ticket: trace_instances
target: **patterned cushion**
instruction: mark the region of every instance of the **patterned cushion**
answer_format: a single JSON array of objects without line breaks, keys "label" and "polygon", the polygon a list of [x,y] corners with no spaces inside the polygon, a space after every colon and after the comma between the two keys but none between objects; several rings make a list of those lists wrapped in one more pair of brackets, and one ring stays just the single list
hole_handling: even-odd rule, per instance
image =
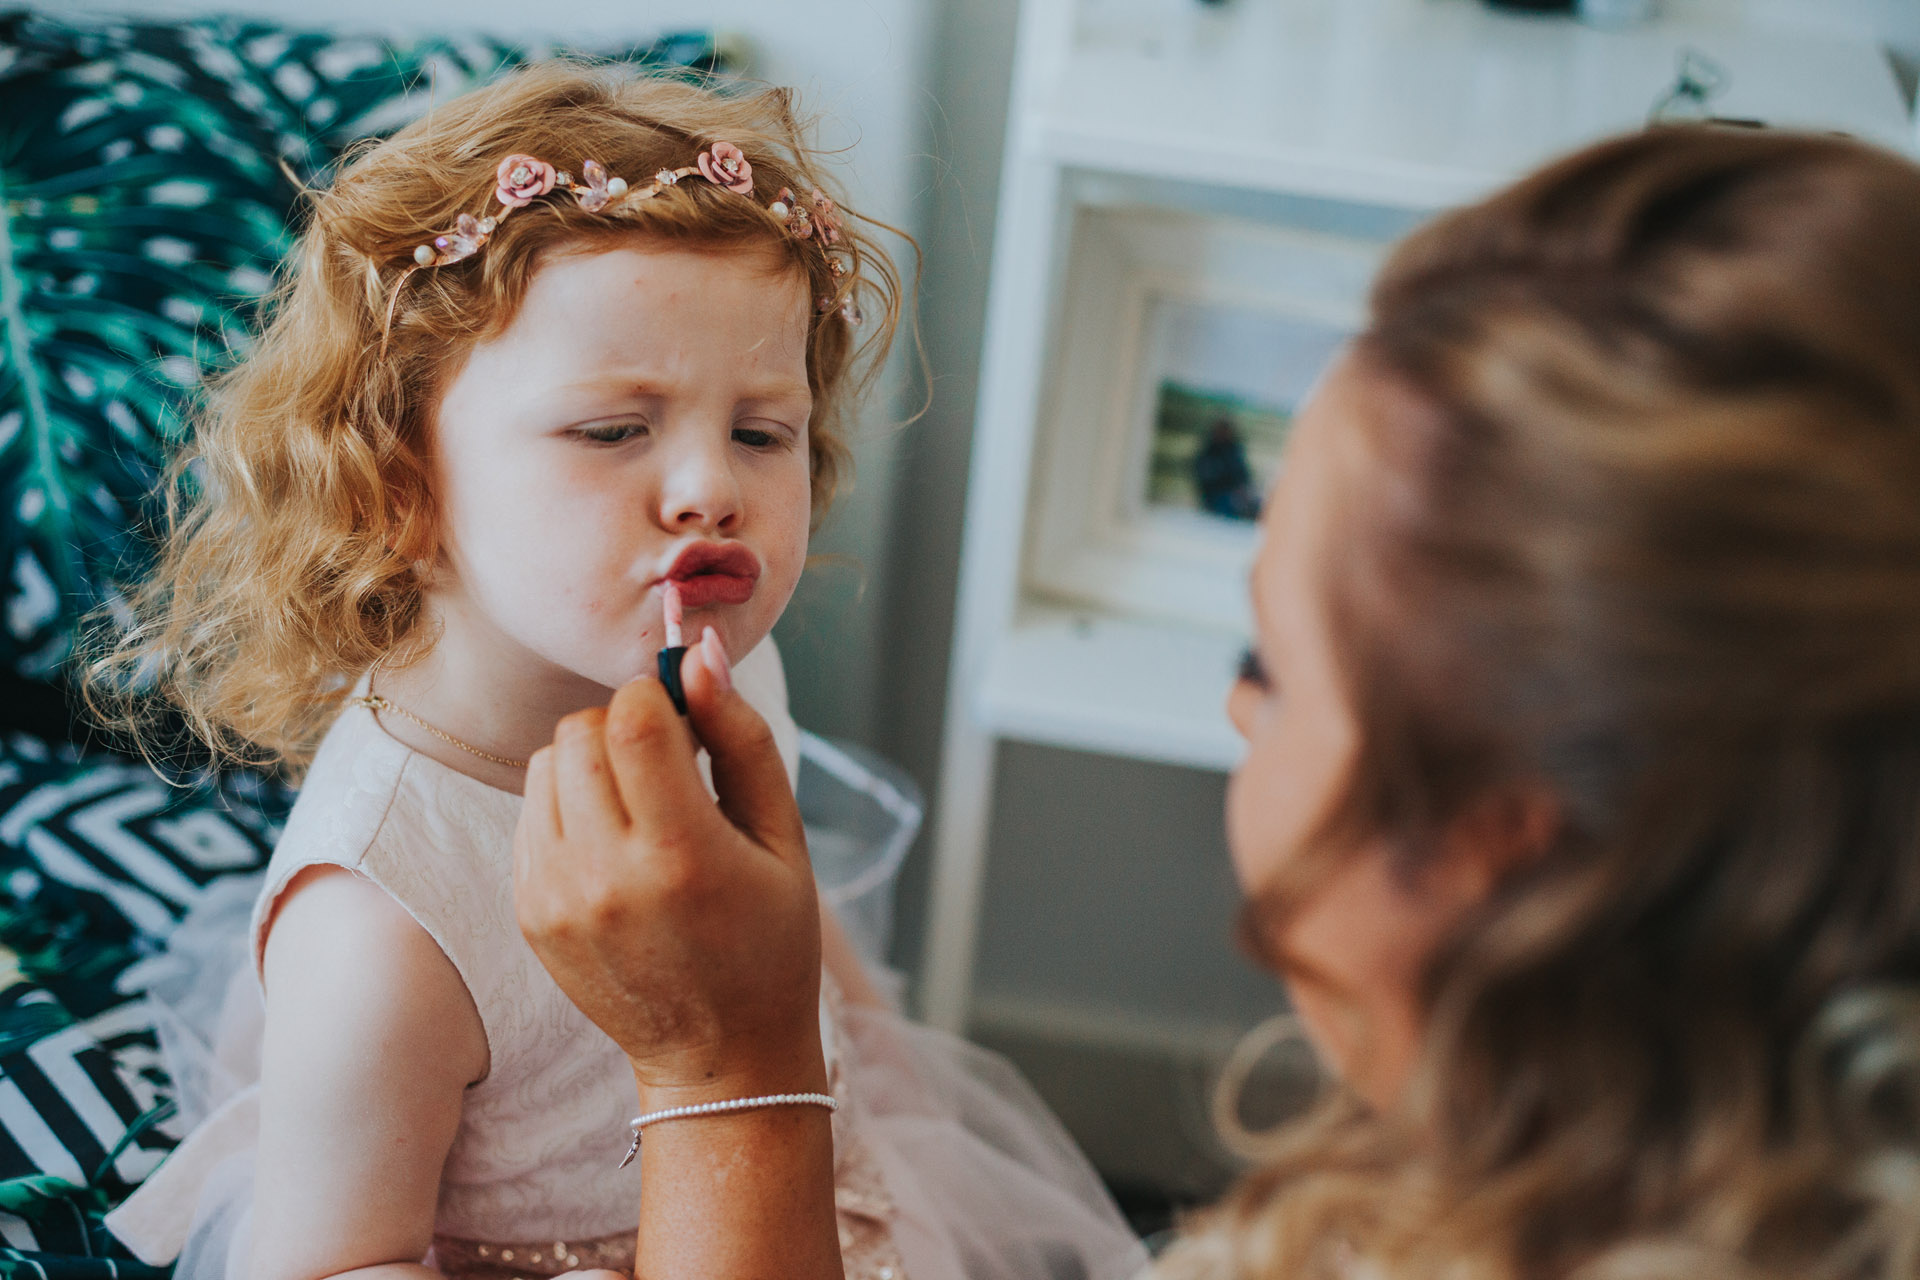
[{"label": "patterned cushion", "polygon": [[[81,26],[31,13],[0,14],[0,613],[0,664],[28,677],[50,678],[70,652],[75,619],[140,568],[142,518],[166,448],[180,439],[189,398],[207,370],[245,348],[248,325],[290,240],[288,222],[299,182],[317,179],[350,141],[393,129],[501,69],[552,51],[477,38],[427,39],[401,45],[233,19]],[[716,71],[722,61],[710,36],[673,36],[612,55],[648,64]]]},{"label": "patterned cushion", "polygon": [[161,1126],[171,1113],[170,1086],[159,1065],[156,1037],[144,1004],[123,994],[121,978],[136,961],[158,952],[171,928],[217,877],[263,866],[292,798],[285,789],[244,774],[199,787],[169,786],[143,765],[109,756],[88,757],[17,734],[0,738],[0,1242],[36,1253],[31,1267],[0,1249],[0,1274],[95,1274],[70,1264],[112,1253],[122,1276],[143,1274],[98,1227],[99,1217],[156,1166],[174,1140]]}]

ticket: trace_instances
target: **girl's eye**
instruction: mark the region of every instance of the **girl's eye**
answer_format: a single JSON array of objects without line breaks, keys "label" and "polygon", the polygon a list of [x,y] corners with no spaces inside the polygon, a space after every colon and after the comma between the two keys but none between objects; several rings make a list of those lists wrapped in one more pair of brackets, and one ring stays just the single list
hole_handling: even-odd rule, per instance
[{"label": "girl's eye", "polygon": [[609,424],[579,429],[576,434],[581,438],[596,444],[617,444],[633,437],[646,434],[649,429],[645,423],[626,422]]},{"label": "girl's eye", "polygon": [[1257,650],[1249,646],[1243,650],[1238,662],[1236,675],[1238,680],[1266,692],[1271,688],[1271,681]]},{"label": "girl's eye", "polygon": [[737,442],[754,449],[767,449],[783,443],[783,437],[774,432],[758,428],[740,426],[733,429],[732,438]]}]

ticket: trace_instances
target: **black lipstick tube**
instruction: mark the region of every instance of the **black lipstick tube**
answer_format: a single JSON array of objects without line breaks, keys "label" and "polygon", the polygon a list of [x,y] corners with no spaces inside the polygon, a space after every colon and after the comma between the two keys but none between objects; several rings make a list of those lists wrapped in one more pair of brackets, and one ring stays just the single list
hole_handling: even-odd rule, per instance
[{"label": "black lipstick tube", "polygon": [[688,646],[676,645],[663,648],[657,653],[657,669],[659,678],[679,714],[686,717],[688,709],[681,673],[682,663],[688,651]]}]

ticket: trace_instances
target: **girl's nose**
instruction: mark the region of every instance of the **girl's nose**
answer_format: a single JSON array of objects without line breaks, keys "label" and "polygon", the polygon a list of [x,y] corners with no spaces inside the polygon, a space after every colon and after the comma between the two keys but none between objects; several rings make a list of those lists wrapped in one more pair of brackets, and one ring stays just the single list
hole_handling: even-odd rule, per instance
[{"label": "girl's nose", "polygon": [[723,443],[718,449],[702,446],[686,448],[670,460],[662,491],[661,523],[676,533],[697,532],[731,532],[741,520],[741,493]]}]

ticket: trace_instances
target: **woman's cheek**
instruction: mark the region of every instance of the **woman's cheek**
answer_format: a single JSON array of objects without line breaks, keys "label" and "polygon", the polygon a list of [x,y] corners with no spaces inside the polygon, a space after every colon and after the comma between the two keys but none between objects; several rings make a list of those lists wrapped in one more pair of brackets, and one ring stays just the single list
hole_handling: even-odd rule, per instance
[{"label": "woman's cheek", "polygon": [[1347,1011],[1340,1000],[1311,980],[1296,975],[1282,977],[1289,1004],[1297,1018],[1302,1032],[1323,1067],[1336,1078],[1347,1079],[1353,1070],[1353,1051]]},{"label": "woman's cheek", "polygon": [[1250,742],[1256,731],[1259,721],[1259,709],[1263,694],[1256,685],[1247,679],[1237,680],[1229,693],[1226,705],[1228,717],[1236,732],[1244,740]]},{"label": "woman's cheek", "polygon": [[1279,826],[1273,819],[1275,791],[1260,742],[1250,742],[1247,754],[1229,781],[1226,811],[1229,854],[1242,893],[1252,897],[1269,878],[1284,857]]}]

